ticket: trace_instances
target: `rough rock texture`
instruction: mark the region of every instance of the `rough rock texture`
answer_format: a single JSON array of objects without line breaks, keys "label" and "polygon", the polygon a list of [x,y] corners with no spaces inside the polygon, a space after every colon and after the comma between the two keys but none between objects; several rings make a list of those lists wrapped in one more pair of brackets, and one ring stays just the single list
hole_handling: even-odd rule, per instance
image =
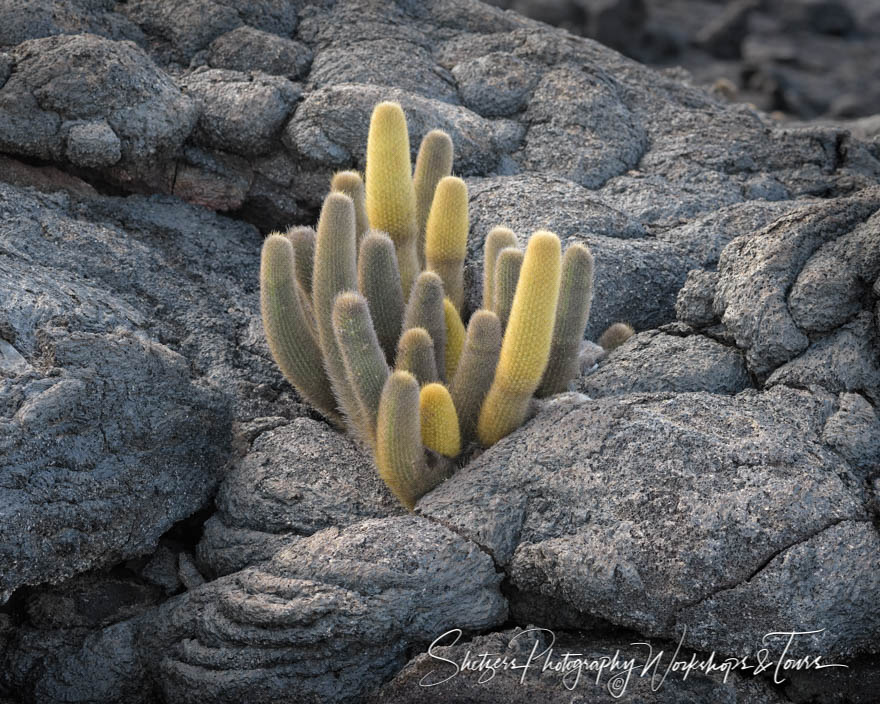
[{"label": "rough rock texture", "polygon": [[[880,621],[865,605],[878,597],[876,531],[870,521],[869,496],[859,476],[822,440],[823,428],[839,407],[835,395],[799,391],[780,386],[763,393],[748,390],[733,397],[703,393],[631,394],[590,401],[572,395],[552,402],[525,428],[486,451],[466,469],[420,500],[416,512],[443,522],[484,547],[505,570],[514,588],[648,635],[671,637],[688,624],[687,645],[730,655],[757,650],[756,631],[768,623],[819,623],[834,636],[821,643],[823,655],[849,656],[873,651],[880,633]],[[822,570],[810,566],[838,549],[834,563]],[[828,593],[828,601],[820,604],[809,598],[810,593]],[[744,629],[743,613],[755,613],[753,624]]]},{"label": "rough rock texture", "polygon": [[[364,701],[448,627],[477,631],[535,623],[602,634],[602,644],[677,637],[687,624],[690,645],[743,655],[767,621],[826,627],[827,639],[803,644],[869,667],[878,643],[875,522],[880,508],[878,382],[880,154],[868,123],[852,133],[835,124],[785,128],[752,108],[726,105],[674,70],[658,73],[595,44],[471,0],[419,2],[163,0],[0,0],[0,535],[0,697],[33,702]],[[513,227],[522,243],[538,227],[590,245],[597,263],[589,339],[621,319],[641,332],[597,367],[589,344],[579,385],[598,398],[552,398],[531,424],[483,454],[421,502],[422,517],[401,516],[365,454],[300,403],[271,360],[260,324],[257,279],[261,230],[312,223],[333,170],[362,167],[369,113],[383,99],[399,100],[407,111],[413,154],[428,128],[448,129],[472,200],[466,276],[469,309],[479,305],[483,238],[496,223]],[[740,678],[725,686],[695,678],[665,700],[774,701],[762,683]],[[839,686],[822,671],[799,681],[801,698]],[[590,16],[607,20],[632,3],[590,0]],[[68,619],[85,601],[108,607],[108,618]],[[87,589],[79,573],[109,569]]]},{"label": "rough rock texture", "polygon": [[245,458],[233,468],[225,478],[216,500],[218,512],[205,524],[205,534],[198,548],[199,561],[205,570],[214,574],[227,574],[268,558],[297,535],[310,535],[319,530],[333,526],[342,527],[364,519],[399,514],[405,512],[379,477],[369,455],[349,438],[328,428],[326,424],[307,419],[297,419],[290,423],[268,430],[257,437]]},{"label": "rough rock texture", "polygon": [[391,676],[404,665],[409,647],[423,647],[439,634],[455,626],[469,631],[495,627],[506,619],[507,606],[497,587],[501,579],[489,557],[473,544],[434,523],[413,516],[361,522],[344,529],[329,528],[308,538],[294,538],[269,561],[216,580],[160,606],[143,638],[153,666],[153,676],[166,702],[191,701],[194,692],[208,702],[251,702],[353,702]]},{"label": "rough rock texture", "polygon": [[[533,627],[511,629],[461,642],[452,634],[433,647],[430,654],[421,654],[409,662],[403,670],[369,700],[373,704],[525,704],[560,701],[612,704],[618,701],[653,703],[746,701],[757,704],[775,704],[786,700],[760,679],[733,673],[725,683],[720,673],[708,676],[696,670],[685,678],[677,672],[670,673],[660,687],[655,686],[672,660],[688,662],[693,654],[686,650],[675,653],[675,643],[655,643],[656,650],[663,649],[663,657],[657,666],[641,673],[648,660],[648,649],[635,647],[626,638],[617,640],[605,636],[587,637]],[[542,669],[545,664],[562,665],[566,653],[575,653],[584,665],[579,669],[571,657],[567,673],[553,668]],[[505,669],[502,662],[505,657],[519,669]],[[465,669],[465,662],[473,663],[472,668],[483,665],[482,669]],[[609,670],[616,653],[618,669]],[[632,665],[632,673],[620,668]],[[651,675],[655,673],[657,677],[652,687]]]},{"label": "rough rock texture", "polygon": [[[12,74],[0,91],[0,149],[9,153],[63,163],[65,159],[80,166],[104,167],[101,171],[114,181],[130,187],[145,187],[167,190],[173,176],[173,167],[170,161],[194,127],[198,112],[197,104],[182,93],[171,78],[157,67],[143,50],[129,42],[112,41],[87,34],[41,38],[21,43],[12,50]],[[93,121],[90,127],[80,127],[82,121]],[[94,143],[88,148],[83,141]]]},{"label": "rough rock texture", "polygon": [[598,370],[577,380],[575,385],[578,390],[594,398],[632,392],[659,392],[663,391],[686,392],[704,391],[721,394],[735,394],[751,386],[742,355],[738,350],[699,335],[680,336],[674,326],[660,330],[636,334],[610,354],[599,366]]},{"label": "rough rock texture", "polygon": [[253,229],[173,201],[98,199],[78,204],[62,194],[48,196],[0,183],[0,285],[5,293],[0,325],[4,373],[0,379],[0,495],[0,561],[0,590],[6,593],[23,584],[57,580],[98,565],[109,564],[151,551],[164,531],[209,502],[229,456],[231,423],[257,415],[296,414],[299,409],[278,377],[258,332],[255,249],[260,241]]}]

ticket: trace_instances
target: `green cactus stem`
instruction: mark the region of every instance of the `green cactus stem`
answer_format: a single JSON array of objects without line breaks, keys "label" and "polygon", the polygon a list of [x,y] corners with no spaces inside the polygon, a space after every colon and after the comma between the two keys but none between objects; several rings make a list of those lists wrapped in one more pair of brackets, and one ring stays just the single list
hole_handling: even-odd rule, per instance
[{"label": "green cactus stem", "polygon": [[437,370],[440,375],[445,374],[445,364],[446,326],[443,302],[444,298],[444,292],[442,280],[436,273],[426,271],[421,273],[416,280],[405,311],[403,326],[404,330],[416,327],[422,327],[429,333],[434,345],[434,353]]},{"label": "green cactus stem", "polygon": [[285,234],[294,248],[296,280],[307,299],[311,310],[312,282],[313,266],[316,234],[312,227],[293,227]]},{"label": "green cactus stem", "polygon": [[393,360],[403,321],[404,303],[403,293],[394,245],[390,238],[382,232],[370,231],[361,243],[358,264],[358,284],[360,292],[367,299],[374,327],[381,346],[389,362]]},{"label": "green cactus stem", "polygon": [[589,316],[592,299],[593,281],[593,256],[588,248],[580,244],[573,244],[567,248],[562,263],[560,291],[552,342],[548,364],[536,395],[540,397],[547,397],[567,390],[569,382],[577,375],[580,349]]},{"label": "green cactus stem", "polygon": [[367,215],[365,197],[365,186],[360,174],[356,171],[343,171],[335,173],[331,181],[331,191],[343,193],[351,198],[355,207],[356,240],[358,247],[369,229],[369,223]]},{"label": "green cactus stem", "polygon": [[359,403],[347,379],[344,361],[334,333],[332,316],[335,299],[339,293],[357,290],[355,215],[353,201],[342,193],[330,193],[325,199],[318,223],[313,276],[313,306],[318,332],[318,337],[331,387],[343,414],[356,427],[361,426]]},{"label": "green cactus stem", "polygon": [[420,385],[435,382],[439,380],[435,356],[435,347],[430,335],[424,328],[416,327],[405,330],[398,343],[395,361],[395,369],[409,372],[415,376]]},{"label": "green cactus stem", "polygon": [[624,343],[634,334],[634,329],[629,324],[621,322],[617,322],[608,327],[599,338],[598,343],[608,353],[609,353]]},{"label": "green cactus stem", "polygon": [[268,344],[273,357],[287,380],[291,383],[304,400],[337,425],[341,424],[341,419],[337,411],[337,405],[324,370],[322,351],[303,306],[295,276],[295,254],[293,246],[287,237],[273,233],[264,241],[261,257],[260,282],[262,319]]},{"label": "green cactus stem", "polygon": [[495,267],[495,285],[494,300],[495,306],[494,310],[498,316],[502,326],[502,332],[506,329],[516,291],[524,256],[521,250],[513,248],[504,248],[498,255]]},{"label": "green cactus stem", "polygon": [[380,476],[392,492],[408,510],[412,510],[419,498],[445,478],[428,467],[422,442],[420,415],[420,395],[418,382],[409,372],[395,371],[387,379],[380,398],[377,425],[377,437],[375,457]]},{"label": "green cactus stem", "polygon": [[420,264],[424,269],[425,261],[425,240],[427,220],[437,185],[441,179],[451,174],[453,161],[453,145],[449,135],[442,131],[435,129],[427,133],[422,140],[417,157],[413,179],[416,196],[416,205],[418,233],[418,252]]},{"label": "green cactus stem", "polygon": [[486,238],[484,245],[483,299],[482,309],[495,311],[494,293],[495,289],[495,269],[498,256],[501,251],[506,248],[517,248],[517,241],[515,235],[509,228],[499,226],[491,229]]},{"label": "green cactus stem", "polygon": [[444,385],[437,383],[432,383],[422,387],[420,393],[420,411],[422,442],[425,448],[448,458],[454,458],[461,453],[461,441],[459,423],[454,405],[448,390]]},{"label": "green cactus stem", "polygon": [[472,315],[468,325],[464,344],[458,366],[450,387],[450,391],[458,416],[462,443],[467,444],[476,438],[477,422],[481,406],[492,383],[494,376],[502,344],[502,334],[500,322],[496,314],[487,310],[478,310]]},{"label": "green cactus stem", "polygon": [[375,333],[366,299],[356,292],[343,292],[336,297],[333,313],[333,324],[337,342],[342,353],[348,380],[360,405],[358,420],[363,423],[356,431],[371,447],[375,447],[376,425],[380,396],[386,380],[390,372],[385,357]]}]

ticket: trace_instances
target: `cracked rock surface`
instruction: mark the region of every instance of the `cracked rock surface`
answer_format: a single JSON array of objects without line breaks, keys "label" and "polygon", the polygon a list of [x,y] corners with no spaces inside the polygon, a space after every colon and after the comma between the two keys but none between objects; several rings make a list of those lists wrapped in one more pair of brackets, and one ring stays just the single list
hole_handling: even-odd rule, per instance
[{"label": "cracked rock surface", "polygon": [[[552,675],[529,684],[419,688],[429,643],[453,627],[477,648],[501,647],[515,627],[553,626],[565,644],[595,653],[645,639],[741,657],[757,648],[764,628],[825,628],[798,651],[841,658],[865,677],[809,672],[780,689],[763,677],[694,678],[640,696],[650,702],[859,700],[879,672],[877,526],[880,484],[880,148],[836,126],[782,127],[759,111],[718,101],[676,70],[656,72],[592,42],[471,0],[324,1],[0,0],[0,702],[180,702],[540,701],[569,694]],[[257,275],[262,232],[313,221],[334,170],[363,167],[368,119],[375,102],[397,99],[407,112],[413,153],[427,129],[445,128],[456,146],[454,170],[469,184],[471,229],[465,266],[466,310],[480,306],[483,238],[497,223],[513,227],[521,244],[539,227],[589,245],[595,257],[595,294],[585,339],[594,341],[613,322],[628,321],[638,333],[604,359],[587,345],[576,393],[547,400],[529,424],[477,457],[405,515],[380,481],[367,454],[300,401],[271,360],[260,321]]]}]

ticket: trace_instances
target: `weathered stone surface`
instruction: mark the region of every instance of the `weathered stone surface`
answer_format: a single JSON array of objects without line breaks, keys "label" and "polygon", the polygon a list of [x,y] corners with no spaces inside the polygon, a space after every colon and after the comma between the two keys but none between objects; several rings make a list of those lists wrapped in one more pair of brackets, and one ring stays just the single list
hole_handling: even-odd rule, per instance
[{"label": "weathered stone surface", "polygon": [[[732,654],[738,627],[734,614],[749,611],[769,613],[785,599],[779,588],[771,593],[748,587],[765,572],[772,581],[776,562],[788,564],[789,550],[845,521],[857,527],[862,539],[845,548],[833,568],[789,573],[790,589],[807,594],[810,590],[861,589],[859,600],[840,599],[821,624],[836,633],[835,652],[850,654],[865,651],[869,631],[876,640],[880,625],[863,619],[863,601],[878,597],[875,578],[867,579],[862,546],[876,540],[876,531],[869,522],[868,496],[862,482],[841,456],[821,442],[826,421],[838,410],[836,397],[778,387],[766,392],[747,391],[732,397],[701,393],[621,395],[595,401],[562,396],[517,433],[498,443],[419,502],[417,512],[444,522],[490,551],[516,589],[648,635],[672,637],[688,618],[691,608],[721,593],[743,594],[725,605],[731,618],[700,641],[700,648]],[[793,603],[784,620],[810,621],[814,614],[807,600]]]},{"label": "weathered stone surface", "polygon": [[[698,604],[686,606],[679,614],[679,628],[687,628],[686,642],[693,647],[705,650],[716,649],[730,653],[751,654],[760,649],[769,624],[785,624],[784,631],[798,631],[806,634],[794,638],[787,652],[792,658],[821,655],[825,661],[836,662],[856,654],[876,653],[877,635],[880,630],[880,615],[873,606],[880,590],[880,537],[872,522],[847,520],[827,527],[803,542],[789,547],[783,555],[776,556],[748,581],[718,592]],[[779,655],[788,638],[778,636],[765,642]]]},{"label": "weathered stone surface", "polygon": [[472,309],[479,308],[482,292],[483,246],[488,230],[497,225],[505,225],[514,230],[522,247],[536,229],[549,229],[557,233],[564,243],[581,242],[589,246],[595,258],[594,296],[586,337],[595,340],[612,323],[625,319],[637,328],[651,328],[673,320],[675,297],[695,262],[682,254],[676,246],[648,237],[642,225],[596,198],[593,192],[559,178],[523,175],[505,178],[469,179],[471,231],[465,268],[466,295]]},{"label": "weathered stone surface", "polygon": [[197,143],[220,150],[251,156],[267,153],[280,133],[281,127],[301,94],[297,86],[285,78],[257,73],[251,74],[221,69],[202,69],[189,74],[182,82],[183,90],[201,103],[201,113],[193,136]]},{"label": "weathered stone surface", "polygon": [[[0,149],[15,154],[49,160],[62,160],[65,156],[69,129],[63,121],[104,120],[118,138],[122,158],[112,166],[113,180],[123,183],[143,183],[156,188],[167,188],[166,159],[173,156],[193,128],[197,115],[197,105],[177,88],[168,76],[158,69],[140,48],[128,42],[116,42],[89,35],[50,37],[23,42],[12,51],[14,71],[0,93]],[[72,157],[75,162],[78,152],[75,145]],[[73,136],[74,144],[78,140],[76,129]],[[112,141],[108,134],[104,141]]]},{"label": "weathered stone surface", "polygon": [[688,273],[686,281],[678,293],[675,306],[677,319],[682,322],[692,327],[698,328],[710,325],[717,321],[713,307],[715,291],[718,279],[717,272],[695,269]]},{"label": "weathered stone surface", "polygon": [[167,703],[190,701],[195,691],[212,702],[353,702],[390,677],[405,663],[409,648],[422,647],[453,626],[476,632],[503,623],[508,611],[491,558],[472,544],[433,522],[410,516],[360,522],[344,529],[330,528],[306,538],[292,539],[271,560],[204,585],[161,605],[144,637],[154,679]]},{"label": "weathered stone surface", "polygon": [[99,199],[77,204],[60,194],[50,196],[0,184],[0,283],[4,304],[0,317],[5,359],[17,360],[0,376],[0,488],[3,519],[0,523],[0,589],[6,595],[21,584],[55,581],[84,570],[149,552],[166,529],[210,501],[230,452],[231,421],[270,413],[298,414],[292,393],[278,376],[258,329],[256,283],[258,236],[252,229],[168,199]]},{"label": "weathered stone surface", "polygon": [[681,335],[664,327],[664,331],[650,331],[636,334],[610,354],[599,366],[598,370],[576,380],[575,389],[594,398],[636,392],[659,392],[663,391],[686,392],[704,391],[721,394],[734,394],[752,386],[742,355],[736,348],[730,348],[697,334]]},{"label": "weathered stone surface", "polygon": [[67,137],[66,157],[73,163],[78,166],[94,168],[113,165],[121,159],[121,141],[105,120],[96,121],[76,124],[70,127]]},{"label": "weathered stone surface", "polygon": [[[789,307],[789,293],[805,266],[811,262],[795,300],[798,317],[814,327],[837,322],[833,319],[811,322],[822,314],[810,312],[814,302],[806,293],[813,266],[821,269],[830,253],[826,251],[813,258],[823,245],[841,239],[862,224],[876,228],[874,219],[868,220],[880,207],[880,190],[870,189],[850,198],[808,205],[773,223],[756,235],[737,238],[724,249],[719,262],[719,278],[714,301],[715,310],[739,347],[744,348],[750,369],[759,375],[764,375],[806,351],[811,340],[798,326]],[[821,284],[823,292],[835,293],[837,302],[848,300],[847,286]],[[835,274],[849,283],[853,272],[847,267],[845,258]],[[869,247],[873,252],[880,247],[880,239],[874,236]],[[814,306],[820,308],[825,304],[818,299]],[[876,256],[872,256],[870,262],[876,262]],[[846,239],[839,245],[845,248]]]},{"label": "weathered stone surface", "polygon": [[215,68],[228,69],[242,72],[259,71],[269,74],[283,76],[295,80],[305,75],[310,67],[312,59],[312,51],[303,43],[246,26],[241,26],[219,37],[211,43],[208,58],[209,65]]},{"label": "weathered stone surface", "polygon": [[[652,643],[656,653],[662,649],[663,656],[657,665],[641,674],[649,658],[647,647],[634,647],[627,638],[589,637],[532,627],[528,629],[517,628],[476,637],[469,641],[455,643],[455,634],[450,635],[428,653],[418,655],[389,683],[368,700],[372,704],[529,704],[536,702],[570,701],[574,703],[609,704],[620,701],[635,701],[647,704],[682,702],[722,702],[745,701],[761,704],[776,704],[785,701],[769,684],[755,677],[734,672],[725,682],[721,672],[709,676],[693,670],[684,678],[680,671],[670,672],[659,688],[657,684],[671,660],[689,662],[692,652],[685,650],[675,653],[675,643]],[[566,673],[550,667],[543,669],[545,664],[562,665],[566,653],[578,654],[569,659],[569,669]],[[483,653],[489,653],[482,670],[465,669],[465,662],[473,667],[483,663]],[[500,660],[505,657],[519,669],[504,668]],[[579,670],[574,658],[580,658],[582,665]],[[610,666],[616,653],[615,670]]]},{"label": "weathered stone surface", "polygon": [[218,512],[206,523],[204,536],[198,547],[199,562],[205,571],[214,575],[231,573],[270,556],[294,536],[311,534],[332,526],[342,527],[365,519],[401,514],[405,512],[379,477],[370,455],[345,436],[316,421],[301,418],[262,433],[256,437],[248,453],[225,477],[216,501]]},{"label": "weathered stone surface", "polygon": [[873,406],[860,394],[842,393],[839,398],[840,408],[826,423],[822,436],[823,442],[837,450],[848,462],[853,467],[873,475],[880,474],[880,420]]},{"label": "weathered stone surface", "polygon": [[18,702],[44,702],[48,704],[76,701],[154,703],[155,699],[136,643],[140,621],[159,600],[160,592],[132,578],[91,572],[73,579],[57,587],[38,588],[28,595],[26,603],[27,621],[16,630],[5,652],[0,649],[0,687],[16,693]]},{"label": "weathered stone surface", "polygon": [[468,108],[485,117],[502,117],[511,115],[520,111],[527,105],[532,91],[538,80],[538,71],[534,65],[508,55],[497,53],[471,59],[455,65],[452,70],[461,100]]}]

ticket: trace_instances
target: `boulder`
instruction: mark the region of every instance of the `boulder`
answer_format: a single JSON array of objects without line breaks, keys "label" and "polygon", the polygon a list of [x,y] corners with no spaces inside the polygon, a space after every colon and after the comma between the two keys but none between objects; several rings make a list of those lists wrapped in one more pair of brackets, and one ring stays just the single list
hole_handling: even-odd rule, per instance
[{"label": "boulder", "polygon": [[422,648],[451,627],[477,632],[504,623],[508,607],[498,588],[501,579],[490,557],[473,544],[434,522],[409,516],[363,521],[342,529],[328,528],[309,537],[292,538],[269,560],[204,585],[160,605],[142,636],[143,651],[163,700],[169,704],[192,700],[193,694],[216,703],[280,702],[359,702],[372,688],[391,678],[405,663],[410,648]]},{"label": "boulder", "polygon": [[[581,628],[598,618],[652,637],[667,637],[706,652],[742,657],[760,647],[761,626],[772,631],[776,624],[820,624],[830,635],[824,640],[804,641],[802,648],[827,657],[851,657],[871,652],[880,631],[880,621],[868,615],[867,603],[878,597],[876,529],[871,522],[870,495],[857,471],[822,439],[826,426],[841,407],[837,396],[778,387],[762,392],[747,390],[734,396],[700,393],[624,394],[590,401],[581,396],[557,397],[526,426],[491,448],[417,503],[416,513],[441,521],[490,552],[519,594],[571,609],[569,628]],[[819,592],[829,596],[820,603],[808,596]],[[831,563],[819,570],[824,554]],[[513,606],[525,619],[529,611]]]}]

